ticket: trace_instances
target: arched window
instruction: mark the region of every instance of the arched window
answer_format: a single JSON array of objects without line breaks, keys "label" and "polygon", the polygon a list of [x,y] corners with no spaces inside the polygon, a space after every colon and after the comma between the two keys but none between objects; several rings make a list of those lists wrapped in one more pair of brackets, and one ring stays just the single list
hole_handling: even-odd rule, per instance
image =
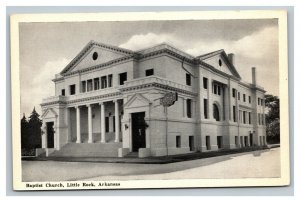
[{"label": "arched window", "polygon": [[216,121],[220,121],[220,118],[218,106],[215,104],[213,104],[213,116]]}]

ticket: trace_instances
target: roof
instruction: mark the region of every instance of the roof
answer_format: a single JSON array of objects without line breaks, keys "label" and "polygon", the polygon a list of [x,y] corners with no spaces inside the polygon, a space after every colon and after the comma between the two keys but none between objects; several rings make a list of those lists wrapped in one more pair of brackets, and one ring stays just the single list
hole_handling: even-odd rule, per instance
[{"label": "roof", "polygon": [[220,49],[220,50],[215,51],[201,55],[196,57],[197,58],[202,60],[212,57],[221,53],[224,52],[224,49]]},{"label": "roof", "polygon": [[[157,54],[163,53],[167,53],[180,59],[190,63],[194,65],[199,64],[199,63],[213,69],[215,69],[214,67],[206,63],[202,60],[221,54],[223,58],[227,64],[230,68],[229,68],[233,75],[239,79],[241,78],[233,64],[229,60],[227,55],[223,49],[222,49],[205,54],[195,57],[167,43],[162,43],[154,46],[139,50],[134,51],[116,46],[101,43],[91,40],[76,56],[60,73],[61,76],[69,72],[80,60],[92,47],[97,46],[106,49],[124,54],[124,57],[121,59],[129,59],[133,57],[142,58],[148,57]],[[97,67],[101,67],[106,64],[95,65],[95,69]],[[107,62],[108,65],[112,62]],[[60,80],[60,77],[55,78]],[[115,60],[119,62],[119,59]],[[93,67],[88,67],[89,69]]]},{"label": "roof", "polygon": [[117,52],[121,52],[121,53],[130,55],[134,54],[134,52],[130,50],[124,48],[116,47],[118,46],[109,45],[102,43],[96,42],[92,40],[76,55],[76,57],[59,73],[62,74],[63,74],[69,71],[84,55],[87,52],[94,46],[98,46],[102,48],[108,49]]}]

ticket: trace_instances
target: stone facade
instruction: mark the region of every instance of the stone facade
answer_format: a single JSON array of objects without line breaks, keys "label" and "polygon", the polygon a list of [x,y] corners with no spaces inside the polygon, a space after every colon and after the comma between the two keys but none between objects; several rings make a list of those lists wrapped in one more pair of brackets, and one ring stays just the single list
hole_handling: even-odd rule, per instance
[{"label": "stone facade", "polygon": [[[226,54],[224,50],[220,50],[197,57],[194,57],[167,44],[161,44],[154,47],[135,52],[121,48],[91,41],[83,49],[53,80],[55,84],[55,96],[44,99],[41,105],[43,122],[42,131],[42,148],[38,150],[38,154],[46,153],[46,155],[73,155],[72,151],[83,147],[86,156],[93,156],[102,155],[123,157],[134,152],[140,157],[182,154],[199,151],[203,152],[217,150],[262,145],[266,144],[264,104],[264,89],[256,84],[256,75],[255,68],[252,68],[252,84],[242,82],[240,76],[234,66],[234,54]],[[165,109],[160,103],[160,99],[168,92],[178,92],[178,100],[171,106]],[[101,148],[117,150],[111,153],[101,152]]]}]

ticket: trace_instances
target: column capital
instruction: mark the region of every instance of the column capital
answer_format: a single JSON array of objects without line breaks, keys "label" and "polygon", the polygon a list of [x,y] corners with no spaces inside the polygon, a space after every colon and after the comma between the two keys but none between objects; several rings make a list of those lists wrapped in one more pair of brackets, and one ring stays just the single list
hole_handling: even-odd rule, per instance
[{"label": "column capital", "polygon": [[104,105],[104,102],[99,102],[99,105]]},{"label": "column capital", "polygon": [[92,104],[86,104],[87,107],[91,107]]},{"label": "column capital", "polygon": [[113,100],[113,104],[114,103],[118,102],[118,99],[114,99],[116,100]]}]

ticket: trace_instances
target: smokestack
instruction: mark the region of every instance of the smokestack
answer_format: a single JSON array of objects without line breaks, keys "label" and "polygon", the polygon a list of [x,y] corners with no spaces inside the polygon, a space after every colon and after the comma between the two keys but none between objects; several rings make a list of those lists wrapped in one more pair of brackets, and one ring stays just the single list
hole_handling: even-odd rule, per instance
[{"label": "smokestack", "polygon": [[256,85],[256,67],[252,67],[252,84],[255,85]]},{"label": "smokestack", "polygon": [[235,65],[235,61],[234,54],[233,53],[229,53],[228,56],[228,58],[230,62],[233,66]]}]

